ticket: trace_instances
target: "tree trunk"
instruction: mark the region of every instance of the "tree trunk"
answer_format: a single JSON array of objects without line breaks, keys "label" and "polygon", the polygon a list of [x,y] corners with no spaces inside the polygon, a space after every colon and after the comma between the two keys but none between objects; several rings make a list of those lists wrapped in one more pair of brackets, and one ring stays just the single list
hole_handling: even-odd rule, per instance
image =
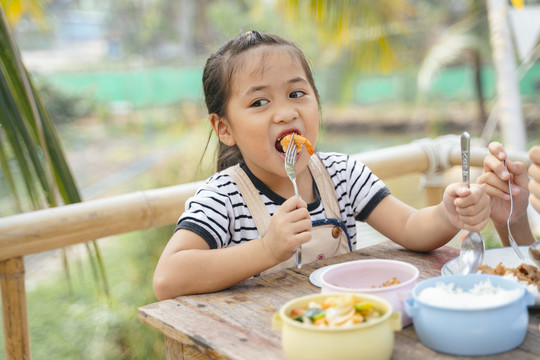
[{"label": "tree trunk", "polygon": [[491,35],[491,42],[493,54],[493,60],[496,72],[497,84],[497,110],[500,115],[499,122],[504,146],[507,150],[522,151],[526,150],[526,132],[523,119],[514,52],[507,22],[507,0],[487,0],[488,17]]},{"label": "tree trunk", "polygon": [[481,76],[481,60],[479,51],[473,49],[472,54],[473,63],[474,79],[478,106],[479,116],[478,125],[477,129],[481,130],[485,125],[487,118],[485,107],[484,98],[484,94]]}]

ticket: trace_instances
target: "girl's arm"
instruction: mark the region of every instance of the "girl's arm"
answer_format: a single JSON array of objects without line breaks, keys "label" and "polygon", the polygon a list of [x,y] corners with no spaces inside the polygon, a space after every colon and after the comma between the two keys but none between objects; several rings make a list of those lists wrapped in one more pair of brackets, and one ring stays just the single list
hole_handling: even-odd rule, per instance
[{"label": "girl's arm", "polygon": [[239,245],[221,249],[210,249],[207,243],[198,235],[188,230],[180,229],[171,237],[160,258],[155,271],[153,282],[154,292],[158,299],[162,300],[188,294],[202,293],[219,291],[235,284],[261,272],[275,265],[275,260],[267,255],[260,239],[256,239]]},{"label": "girl's arm", "polygon": [[462,184],[455,183],[448,186],[445,190],[443,201],[437,205],[417,210],[402,202],[391,195],[384,198],[375,208],[366,220],[371,226],[393,241],[412,251],[430,251],[442,246],[452,239],[460,229],[477,232],[483,229],[489,220],[489,198],[480,186],[472,184],[470,190]]},{"label": "girl's arm", "polygon": [[283,203],[273,215],[267,233],[263,237],[245,242],[241,244],[219,249],[211,249],[204,239],[193,232],[183,229],[178,230],[170,239],[159,260],[154,275],[153,284],[154,292],[158,299],[162,300],[187,294],[206,293],[222,290],[272,267],[290,258],[294,253],[297,247],[311,239],[311,225],[310,216],[305,202],[297,197],[292,197]]}]

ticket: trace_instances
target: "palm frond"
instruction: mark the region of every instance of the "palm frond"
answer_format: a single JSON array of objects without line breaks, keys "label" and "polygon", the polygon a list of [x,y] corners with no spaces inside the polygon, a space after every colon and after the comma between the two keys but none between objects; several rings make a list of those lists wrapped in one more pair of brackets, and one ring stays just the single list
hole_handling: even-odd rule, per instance
[{"label": "palm frond", "polygon": [[406,0],[393,0],[366,1],[360,0],[333,1],[311,0],[307,1],[291,0],[280,5],[283,13],[290,18],[296,19],[301,18],[303,14],[308,14],[318,27],[317,37],[326,47],[333,47],[342,52],[347,52],[354,66],[362,70],[371,70],[387,72],[400,66],[398,54],[400,45],[399,36],[409,31],[408,19],[415,14],[415,7]]},{"label": "palm frond", "polygon": [[[6,17],[0,3],[0,74],[0,139],[7,139],[0,146],[0,165],[5,173],[8,184],[17,203],[17,210],[25,211],[19,189],[15,185],[20,178],[26,190],[24,199],[31,204],[31,210],[60,205],[60,200],[65,204],[80,202],[81,198],[73,176],[64,155],[60,140],[53,122],[21,60],[19,51],[11,35]],[[102,280],[104,284],[104,292],[108,295],[107,280],[101,255],[96,241],[93,250],[86,244],[90,259],[98,261],[96,266],[92,261],[94,272],[101,276],[96,276],[96,281]],[[17,176],[10,166],[10,158],[14,159],[17,169],[21,172]],[[63,252],[65,263],[67,259]],[[69,278],[67,265],[66,273]]]},{"label": "palm frond", "polygon": [[11,0],[0,0],[0,5],[2,6],[9,25],[13,28],[20,21],[23,16],[27,16],[39,27],[43,29],[47,29],[48,25],[43,15],[45,13],[44,8],[45,4],[51,0],[19,0],[15,1]]},{"label": "palm frond", "polygon": [[44,156],[48,159],[47,149],[43,147],[43,141],[40,141],[39,133],[41,123],[34,99],[28,74],[21,61],[20,55],[7,25],[6,18],[2,12],[0,24],[0,45],[3,50],[0,58],[1,62],[0,70],[2,78],[1,84],[2,88],[2,95],[7,112],[0,118],[5,127],[8,139],[20,166],[25,176],[23,178],[25,182],[34,206],[38,204],[36,197],[38,192],[30,189],[37,178],[49,206],[56,206],[56,202],[54,188],[52,184],[52,176],[47,173],[50,162],[43,161]]},{"label": "palm frond", "polygon": [[477,38],[468,34],[447,34],[447,36],[443,36],[438,42],[431,47],[425,57],[418,74],[418,88],[420,92],[427,92],[437,74],[445,67],[459,60],[467,50],[476,49],[478,48],[477,44],[478,44]]},{"label": "palm frond", "polygon": [[478,37],[471,30],[477,23],[479,19],[475,16],[469,16],[458,22],[447,29],[436,41],[430,48],[424,58],[418,73],[417,82],[420,93],[424,93],[428,91],[435,77],[443,68],[460,60],[467,51],[473,51],[480,52],[482,46]]},{"label": "palm frond", "polygon": [[11,191],[14,196],[15,207],[18,212],[22,212],[23,210],[22,205],[19,199],[18,194],[18,190],[15,184],[15,181],[12,175],[7,158],[5,154],[6,150],[3,145],[5,142],[3,138],[2,132],[0,130],[0,165],[3,171],[4,176],[6,177],[6,180]]}]

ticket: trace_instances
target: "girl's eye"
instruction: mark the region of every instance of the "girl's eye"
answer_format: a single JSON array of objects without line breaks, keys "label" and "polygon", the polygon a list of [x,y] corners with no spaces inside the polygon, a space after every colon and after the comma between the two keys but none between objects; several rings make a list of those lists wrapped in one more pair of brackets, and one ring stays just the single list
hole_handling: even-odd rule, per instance
[{"label": "girl's eye", "polygon": [[292,92],[289,96],[291,98],[299,98],[305,95],[305,92],[301,91],[296,91]]},{"label": "girl's eye", "polygon": [[251,105],[251,107],[260,107],[268,103],[268,100],[262,99],[261,99],[254,101]]}]

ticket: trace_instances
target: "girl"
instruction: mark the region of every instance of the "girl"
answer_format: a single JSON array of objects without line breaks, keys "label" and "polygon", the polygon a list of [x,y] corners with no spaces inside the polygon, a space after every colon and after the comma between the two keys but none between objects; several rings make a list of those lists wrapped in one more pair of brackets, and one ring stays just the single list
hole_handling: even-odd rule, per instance
[{"label": "girl", "polygon": [[319,97],[310,68],[302,52],[293,44],[278,36],[252,31],[229,41],[208,59],[203,74],[203,84],[210,123],[220,142],[218,158],[218,173],[211,177],[186,204],[186,211],[180,218],[175,232],[161,255],[154,276],[154,292],[159,299],[173,298],[181,295],[219,291],[255,275],[293,265],[295,249],[302,244],[304,263],[353,250],[356,245],[356,220],[364,221],[395,242],[413,251],[428,251],[444,245],[461,229],[480,232],[489,219],[489,198],[478,185],[451,184],[445,191],[444,200],[439,205],[419,210],[414,209],[392,196],[387,188],[368,168],[345,155],[334,153],[318,153],[310,157],[306,150],[298,153],[296,166],[299,197],[294,196],[293,186],[284,169],[284,154],[280,142],[283,137],[294,132],[316,144],[319,130]]},{"label": "girl", "polygon": [[[491,198],[491,219],[503,245],[509,247],[509,242],[507,226],[507,220],[510,210],[510,198],[508,184],[508,179],[511,178],[513,202],[513,213],[510,224],[512,235],[518,245],[529,245],[536,241],[531,230],[527,214],[528,198],[535,209],[538,204],[540,193],[538,186],[540,182],[540,148],[534,146],[529,152],[531,164],[529,171],[532,178],[530,183],[526,166],[521,162],[514,162],[507,159],[507,170],[503,161],[508,157],[502,145],[497,142],[491,142],[488,147],[490,152],[485,158],[483,174],[477,179],[477,183],[482,185],[485,191]],[[531,191],[530,197],[528,187]]]}]

